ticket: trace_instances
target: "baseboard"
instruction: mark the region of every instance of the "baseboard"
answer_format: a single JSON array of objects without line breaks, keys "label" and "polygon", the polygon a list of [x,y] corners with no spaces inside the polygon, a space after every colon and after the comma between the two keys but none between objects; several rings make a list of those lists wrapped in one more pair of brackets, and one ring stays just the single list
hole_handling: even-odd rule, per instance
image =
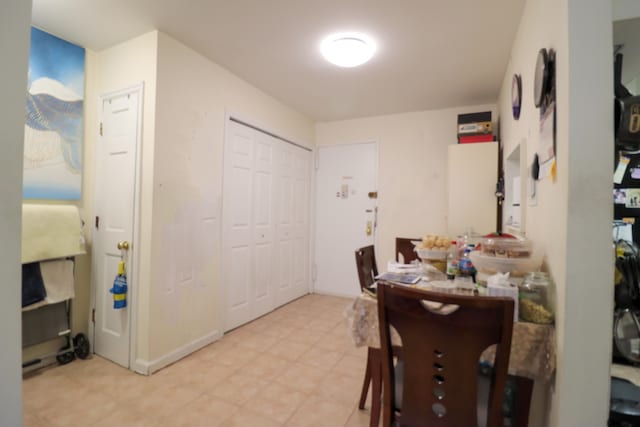
[{"label": "baseboard", "polygon": [[322,291],[314,290],[315,291],[311,292],[313,294],[331,296],[349,298],[356,298],[359,294],[360,296],[360,292],[354,293],[347,293]]},{"label": "baseboard", "polygon": [[145,375],[149,375],[171,364],[208,345],[216,341],[222,337],[222,333],[217,330],[209,334],[193,341],[161,357],[151,361],[141,359],[137,359],[133,364],[132,369],[136,372]]}]

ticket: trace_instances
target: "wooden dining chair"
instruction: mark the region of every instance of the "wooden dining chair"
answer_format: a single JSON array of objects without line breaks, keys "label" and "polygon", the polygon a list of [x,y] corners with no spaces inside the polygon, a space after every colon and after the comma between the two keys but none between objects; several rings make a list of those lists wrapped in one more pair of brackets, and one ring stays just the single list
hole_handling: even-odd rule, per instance
[{"label": "wooden dining chair", "polygon": [[374,245],[370,245],[358,249],[355,253],[357,271],[361,290],[362,291],[366,288],[370,288],[375,282],[375,277],[378,276],[378,270],[375,257]]},{"label": "wooden dining chair", "polygon": [[[506,298],[443,294],[395,285],[379,283],[377,291],[382,360],[383,391],[383,427],[391,427],[394,421],[400,427],[425,427],[430,426],[467,427],[480,426],[495,427],[502,426],[502,404],[507,375],[512,332],[514,303],[512,299]],[[491,377],[483,383],[478,374],[479,358],[485,348],[497,344],[494,366]],[[402,343],[401,359],[394,365],[394,356],[391,341],[391,326],[397,331]],[[486,388],[485,393],[480,392],[482,387]]]},{"label": "wooden dining chair", "polygon": [[418,241],[422,239],[416,238],[412,239],[410,238],[406,238],[396,237],[395,242],[395,257],[397,262],[400,262],[400,253],[402,256],[405,264],[408,264],[415,260],[419,260],[418,256],[414,249],[414,245],[411,241]]},{"label": "wooden dining chair", "polygon": [[[371,384],[371,414],[370,427],[378,426],[381,409],[381,399],[380,401],[382,382],[381,359],[381,352],[379,348],[374,348],[368,347],[367,360],[365,370],[365,375],[359,402],[359,409],[364,409],[369,388]],[[369,288],[375,283],[375,278],[378,274],[377,266],[375,256],[374,246],[372,245],[360,248],[355,252],[356,264],[361,292]]]}]

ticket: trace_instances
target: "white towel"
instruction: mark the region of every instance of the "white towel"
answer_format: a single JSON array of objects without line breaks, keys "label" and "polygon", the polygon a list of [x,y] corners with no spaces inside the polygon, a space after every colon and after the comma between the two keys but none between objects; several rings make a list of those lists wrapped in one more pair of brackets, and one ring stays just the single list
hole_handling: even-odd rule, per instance
[{"label": "white towel", "polygon": [[45,260],[68,257],[85,253],[85,247],[78,207],[71,205],[49,205],[23,204],[22,217],[22,263],[26,263]]},{"label": "white towel", "polygon": [[45,300],[47,304],[52,304],[64,301],[75,297],[74,287],[73,260],[62,260],[58,260],[43,262],[40,263],[41,272],[46,292],[46,298]]}]

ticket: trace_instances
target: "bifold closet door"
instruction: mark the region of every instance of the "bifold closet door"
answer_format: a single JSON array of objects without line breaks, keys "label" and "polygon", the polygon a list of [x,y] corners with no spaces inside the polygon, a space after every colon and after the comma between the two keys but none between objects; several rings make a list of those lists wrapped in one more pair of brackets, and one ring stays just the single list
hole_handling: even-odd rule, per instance
[{"label": "bifold closet door", "polygon": [[310,151],[301,148],[244,125],[230,121],[225,146],[223,201],[222,285],[225,290],[225,331],[246,323],[308,292],[309,238],[309,195]]},{"label": "bifold closet door", "polygon": [[275,279],[276,290],[275,295],[277,307],[307,293],[308,289],[309,241],[309,184],[310,152],[290,144],[280,143],[276,151],[277,156],[276,181],[276,247],[277,269]]},{"label": "bifold closet door", "polygon": [[223,193],[223,249],[222,253],[223,285],[225,292],[226,315],[225,330],[232,329],[272,310],[274,306],[272,279],[274,226],[273,180],[274,146],[273,138],[261,132],[234,122],[230,122],[225,151],[224,184]]}]

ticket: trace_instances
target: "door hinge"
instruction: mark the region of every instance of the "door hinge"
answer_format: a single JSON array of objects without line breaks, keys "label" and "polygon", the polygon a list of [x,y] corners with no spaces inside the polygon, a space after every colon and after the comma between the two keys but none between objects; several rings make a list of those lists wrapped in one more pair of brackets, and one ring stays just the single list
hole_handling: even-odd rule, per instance
[{"label": "door hinge", "polygon": [[92,323],[96,324],[95,323],[95,311],[96,311],[94,307],[92,310],[91,319]]},{"label": "door hinge", "polygon": [[103,136],[103,124],[104,123],[100,122],[99,127],[99,132],[100,136]]},{"label": "door hinge", "polygon": [[95,216],[95,228],[98,229],[99,229],[99,225],[100,219],[99,221],[99,216]]}]

